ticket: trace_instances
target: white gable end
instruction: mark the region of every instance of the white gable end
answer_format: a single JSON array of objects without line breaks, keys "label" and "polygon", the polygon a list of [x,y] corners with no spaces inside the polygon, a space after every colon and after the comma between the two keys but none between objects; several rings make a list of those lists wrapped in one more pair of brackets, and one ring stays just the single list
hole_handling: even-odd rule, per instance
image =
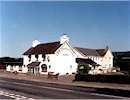
[{"label": "white gable end", "polygon": [[113,57],[112,53],[110,49],[108,49],[107,53],[104,55],[108,57]]},{"label": "white gable end", "polygon": [[102,60],[103,64],[103,66],[107,67],[108,68],[114,67],[113,66],[113,56],[110,50],[109,49],[103,58],[103,62]]},{"label": "white gable end", "polygon": [[76,57],[76,53],[74,52],[72,47],[66,42],[60,47],[60,48],[56,50],[55,54],[58,56],[69,56]]}]

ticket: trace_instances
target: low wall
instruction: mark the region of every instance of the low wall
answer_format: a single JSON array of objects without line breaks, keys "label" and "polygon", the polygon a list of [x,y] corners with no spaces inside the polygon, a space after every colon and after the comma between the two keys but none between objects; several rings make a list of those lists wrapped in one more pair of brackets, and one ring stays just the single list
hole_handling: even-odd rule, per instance
[{"label": "low wall", "polygon": [[115,83],[126,84],[130,84],[130,76],[126,75],[84,75],[76,74],[75,77],[75,81],[82,81],[93,82],[97,82],[110,83]]}]

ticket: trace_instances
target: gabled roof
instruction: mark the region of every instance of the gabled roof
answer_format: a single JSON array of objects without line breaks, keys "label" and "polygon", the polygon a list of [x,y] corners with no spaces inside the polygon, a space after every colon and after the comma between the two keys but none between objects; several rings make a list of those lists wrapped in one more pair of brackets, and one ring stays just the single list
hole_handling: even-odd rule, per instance
[{"label": "gabled roof", "polygon": [[27,55],[38,54],[53,54],[62,44],[61,45],[59,41],[57,42],[52,42],[48,43],[40,44],[35,47],[32,47],[26,51],[23,55]]},{"label": "gabled roof", "polygon": [[91,49],[85,48],[75,47],[76,51],[77,49],[78,51],[86,56],[104,56],[106,53],[108,49],[109,48],[101,49]]}]

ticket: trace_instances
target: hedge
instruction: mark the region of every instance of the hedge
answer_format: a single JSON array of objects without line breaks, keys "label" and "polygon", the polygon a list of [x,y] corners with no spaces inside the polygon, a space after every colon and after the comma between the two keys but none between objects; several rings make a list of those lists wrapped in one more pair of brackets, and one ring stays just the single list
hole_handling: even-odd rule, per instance
[{"label": "hedge", "polygon": [[81,81],[94,82],[98,82],[111,83],[117,83],[126,84],[130,84],[130,76],[124,75],[84,75],[76,74],[75,77],[75,81]]}]

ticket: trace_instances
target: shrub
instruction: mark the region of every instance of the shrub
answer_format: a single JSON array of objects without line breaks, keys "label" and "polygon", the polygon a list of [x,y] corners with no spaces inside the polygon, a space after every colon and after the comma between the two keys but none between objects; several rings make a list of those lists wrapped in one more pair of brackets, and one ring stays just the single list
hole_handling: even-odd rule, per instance
[{"label": "shrub", "polygon": [[81,81],[94,82],[98,82],[111,83],[115,83],[126,84],[130,84],[130,76],[126,75],[84,75],[76,74],[75,77],[75,81]]}]

